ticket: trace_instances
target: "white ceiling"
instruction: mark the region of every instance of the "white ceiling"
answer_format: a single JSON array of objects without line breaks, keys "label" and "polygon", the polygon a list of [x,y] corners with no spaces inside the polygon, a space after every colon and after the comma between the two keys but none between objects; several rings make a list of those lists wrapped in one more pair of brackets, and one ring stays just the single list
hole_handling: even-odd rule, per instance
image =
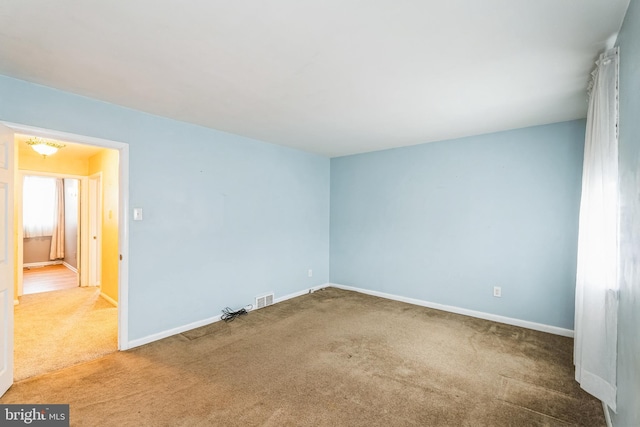
[{"label": "white ceiling", "polygon": [[0,73],[147,112],[329,156],[337,156],[586,117],[586,88],[596,55],[612,41],[621,25],[629,0],[279,0],[267,1],[215,0],[173,1],[163,0],[2,0],[0,7]]}]

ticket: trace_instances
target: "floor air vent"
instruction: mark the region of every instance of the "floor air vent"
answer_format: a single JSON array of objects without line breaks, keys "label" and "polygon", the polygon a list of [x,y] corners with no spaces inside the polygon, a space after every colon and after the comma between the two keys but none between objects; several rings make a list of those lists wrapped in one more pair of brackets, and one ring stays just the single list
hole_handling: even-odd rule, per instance
[{"label": "floor air vent", "polygon": [[263,296],[257,297],[256,296],[255,308],[257,309],[262,308],[266,306],[272,305],[274,300],[274,294],[272,293],[273,294],[268,294]]}]

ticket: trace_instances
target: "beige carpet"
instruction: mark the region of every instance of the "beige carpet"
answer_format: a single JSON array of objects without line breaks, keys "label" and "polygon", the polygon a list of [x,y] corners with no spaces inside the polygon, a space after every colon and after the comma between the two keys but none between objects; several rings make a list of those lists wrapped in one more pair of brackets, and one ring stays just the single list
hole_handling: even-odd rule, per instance
[{"label": "beige carpet", "polygon": [[14,384],[0,403],[70,403],[72,426],[556,426],[579,425],[592,427],[605,425],[600,402],[580,390],[573,378],[571,339],[335,289],[327,289],[255,311],[228,324],[220,322],[141,347]]},{"label": "beige carpet", "polygon": [[117,347],[117,308],[99,296],[99,289],[94,287],[88,288],[76,288],[20,296],[20,304],[15,306],[14,347],[14,377],[16,381],[94,359],[116,351]]}]

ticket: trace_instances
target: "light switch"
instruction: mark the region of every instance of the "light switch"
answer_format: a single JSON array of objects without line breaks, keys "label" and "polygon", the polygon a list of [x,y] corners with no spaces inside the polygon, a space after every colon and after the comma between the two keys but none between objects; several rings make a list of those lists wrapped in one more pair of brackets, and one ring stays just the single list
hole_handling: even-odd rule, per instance
[{"label": "light switch", "polygon": [[133,211],[133,220],[136,221],[141,221],[143,218],[143,209],[141,208],[134,208]]}]

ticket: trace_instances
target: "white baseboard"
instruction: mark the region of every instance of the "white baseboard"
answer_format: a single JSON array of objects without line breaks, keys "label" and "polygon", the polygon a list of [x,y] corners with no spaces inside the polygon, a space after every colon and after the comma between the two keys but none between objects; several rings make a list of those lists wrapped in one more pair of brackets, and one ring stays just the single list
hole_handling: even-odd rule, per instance
[{"label": "white baseboard", "polygon": [[607,427],[613,427],[613,426],[610,413],[607,405],[603,400],[602,404],[604,412],[605,419]]},{"label": "white baseboard", "polygon": [[78,272],[77,268],[69,264],[65,261],[63,261],[62,264],[67,268],[77,274]]},{"label": "white baseboard", "polygon": [[554,326],[518,319],[477,311],[411,298],[360,288],[331,283],[328,285],[340,289],[353,291],[407,303],[473,317],[497,322],[553,334],[573,338],[575,331]]},{"label": "white baseboard", "polygon": [[[128,342],[128,349],[140,346],[165,338],[217,322],[221,320],[221,315],[212,317],[174,328],[146,336],[142,338],[132,340]],[[327,283],[283,296],[274,299],[274,304],[277,303],[313,292],[331,286]]]},{"label": "white baseboard", "polygon": [[40,267],[48,266],[53,265],[58,265],[63,264],[63,260],[55,260],[53,261],[36,262],[32,263],[23,263],[23,268]]},{"label": "white baseboard", "polygon": [[274,303],[278,303],[281,302],[300,296],[310,293],[312,293],[318,290],[326,288],[330,286],[330,284],[326,283],[328,284],[325,284],[313,287],[300,291],[293,293],[280,297],[274,299]]},{"label": "white baseboard", "polygon": [[140,346],[165,338],[200,327],[205,326],[217,322],[221,320],[221,315],[220,315],[205,319],[185,325],[149,335],[145,337],[128,341],[128,349]]},{"label": "white baseboard", "polygon": [[[469,316],[511,325],[573,338],[573,330],[565,329],[553,326],[512,318],[456,307],[386,293],[332,283],[325,283],[325,284],[309,288],[273,299],[275,304],[322,289],[330,287],[358,292],[411,304]],[[213,317],[208,318],[146,336],[141,338],[135,339],[128,342],[128,349],[134,348],[140,346],[187,331],[214,323],[221,320],[221,314]],[[102,294],[103,297],[108,298]]]},{"label": "white baseboard", "polygon": [[102,291],[99,295],[111,304],[117,307],[118,305],[117,301],[116,301],[104,293]]}]

